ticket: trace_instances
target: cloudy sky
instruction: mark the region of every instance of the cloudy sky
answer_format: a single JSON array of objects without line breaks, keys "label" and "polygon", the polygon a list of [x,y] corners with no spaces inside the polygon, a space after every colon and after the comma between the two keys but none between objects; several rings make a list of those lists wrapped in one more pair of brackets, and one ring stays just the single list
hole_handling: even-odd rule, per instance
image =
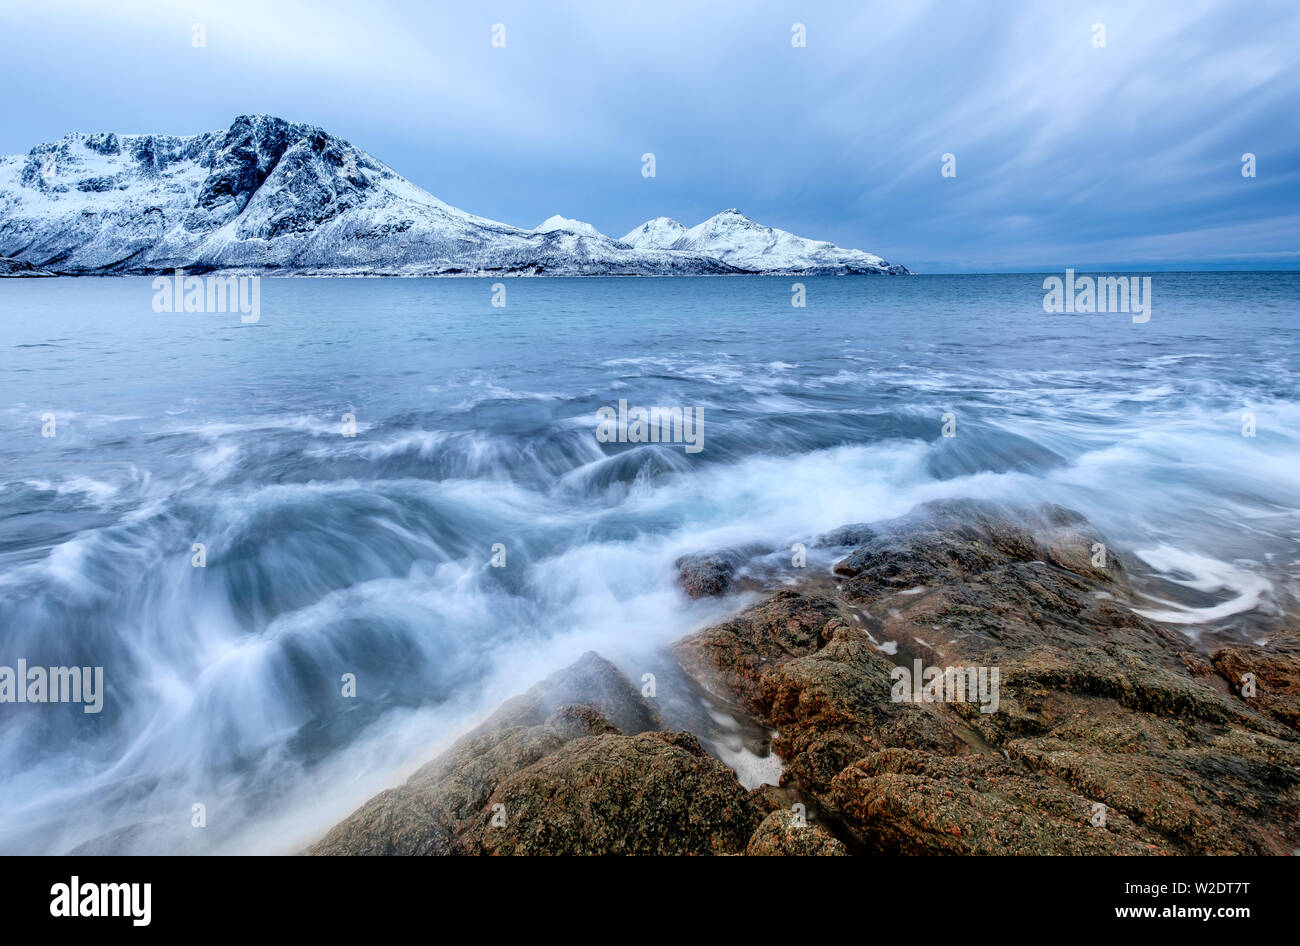
[{"label": "cloudy sky", "polygon": [[[1300,4],[1295,2],[912,0],[889,3],[540,0],[478,3],[225,0],[214,2],[7,0],[0,8],[5,96],[0,153],[21,153],[73,130],[186,134],[223,128],[238,114],[265,112],[321,126],[354,142],[451,205],[513,224],[532,227],[554,212],[588,221],[614,237],[661,213],[690,225],[733,205],[760,222],[874,252],[924,272],[1144,268],[1300,268]],[[657,177],[641,176],[641,155],[656,155]],[[1240,173],[1245,152],[1256,154],[1257,177]],[[806,48],[791,45],[794,23],[806,24]],[[940,174],[945,153],[955,155],[956,177]],[[505,24],[505,48],[490,43],[496,23]],[[193,45],[194,25],[203,23],[206,46]],[[1094,46],[1095,24],[1104,24],[1105,47]]]}]

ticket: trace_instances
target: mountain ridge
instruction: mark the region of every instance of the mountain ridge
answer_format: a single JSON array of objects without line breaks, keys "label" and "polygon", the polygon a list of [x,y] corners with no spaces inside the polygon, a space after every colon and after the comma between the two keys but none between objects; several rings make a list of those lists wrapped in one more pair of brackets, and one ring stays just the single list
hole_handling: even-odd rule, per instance
[{"label": "mountain ridge", "polygon": [[906,274],[907,270],[873,255],[762,226],[731,209],[687,230],[683,225],[670,245],[662,245],[673,228],[651,228],[655,218],[619,241],[588,224],[556,215],[534,229],[516,227],[460,210],[438,199],[366,152],[316,126],[265,115],[243,115],[226,130],[187,136],[73,132],[56,141],[37,145],[27,154],[0,158],[0,275],[40,272],[68,275],[146,275],[178,269],[292,275],[527,275]]}]

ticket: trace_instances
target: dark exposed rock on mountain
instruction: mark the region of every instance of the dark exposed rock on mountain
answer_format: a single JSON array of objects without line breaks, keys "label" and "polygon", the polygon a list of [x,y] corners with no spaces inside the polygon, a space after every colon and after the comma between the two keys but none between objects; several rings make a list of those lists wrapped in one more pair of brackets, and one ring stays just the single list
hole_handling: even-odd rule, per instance
[{"label": "dark exposed rock on mountain", "polygon": [[0,277],[29,277],[52,276],[56,274],[24,262],[21,262],[0,256]]}]

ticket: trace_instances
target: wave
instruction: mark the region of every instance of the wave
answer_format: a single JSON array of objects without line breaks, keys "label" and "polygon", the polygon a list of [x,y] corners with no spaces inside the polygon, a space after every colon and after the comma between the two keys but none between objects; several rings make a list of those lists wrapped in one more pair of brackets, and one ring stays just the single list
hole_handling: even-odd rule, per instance
[{"label": "wave", "polygon": [[[643,672],[667,673],[665,645],[753,600],[747,593],[693,602],[679,593],[673,561],[697,550],[764,548],[770,576],[789,577],[789,548],[844,524],[893,518],[928,500],[974,498],[1009,504],[1052,502],[1079,510],[1109,537],[1149,597],[1141,613],[1187,631],[1234,629],[1248,616],[1292,611],[1300,511],[1300,409],[1284,381],[1262,385],[1217,374],[1169,379],[1167,372],[1214,361],[1137,351],[1125,373],[951,362],[945,369],[865,350],[814,362],[690,354],[603,359],[603,377],[549,378],[543,383],[410,382],[421,396],[385,409],[357,407],[357,437],[342,436],[341,416],[296,402],[259,413],[192,404],[152,429],[136,415],[67,414],[68,439],[6,456],[0,517],[0,617],[5,653],[50,665],[103,665],[110,699],[92,723],[75,707],[7,712],[0,748],[0,851],[293,851],[514,693],[594,648],[639,680]],[[624,390],[639,403],[703,406],[705,451],[695,456],[669,444],[609,445],[595,441],[595,411]],[[752,780],[772,776],[747,741],[730,739],[714,747]],[[9,443],[40,414],[23,406],[0,416]],[[808,569],[824,573],[841,551],[809,548]],[[1257,437],[1241,436],[1244,410],[1257,417]],[[190,827],[193,805],[205,805],[208,828]],[[942,437],[942,414],[956,413],[956,437]],[[344,674],[355,675],[357,697],[343,695]]]}]

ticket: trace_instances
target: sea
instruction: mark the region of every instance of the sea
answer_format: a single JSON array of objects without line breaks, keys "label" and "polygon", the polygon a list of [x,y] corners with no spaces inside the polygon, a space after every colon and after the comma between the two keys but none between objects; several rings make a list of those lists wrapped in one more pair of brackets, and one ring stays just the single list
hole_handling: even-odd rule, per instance
[{"label": "sea", "polygon": [[891,519],[933,499],[977,499],[1012,507],[1054,502],[1086,515],[1133,575],[1137,609],[1202,647],[1227,639],[1258,645],[1294,614],[1300,583],[1300,273],[1156,273],[1148,313],[1046,311],[1045,274],[844,277],[260,279],[256,321],[225,311],[160,311],[150,277],[0,279],[0,667],[102,668],[99,702],[0,702],[0,853],[295,853],[375,792],[398,783],[499,704],[591,649],[613,660],[639,688],[647,673],[671,680],[666,646],[760,599],[752,586],[701,600],[683,595],[674,562],[687,553],[750,548],[768,584],[828,571],[839,554],[814,540],[837,526]]}]

